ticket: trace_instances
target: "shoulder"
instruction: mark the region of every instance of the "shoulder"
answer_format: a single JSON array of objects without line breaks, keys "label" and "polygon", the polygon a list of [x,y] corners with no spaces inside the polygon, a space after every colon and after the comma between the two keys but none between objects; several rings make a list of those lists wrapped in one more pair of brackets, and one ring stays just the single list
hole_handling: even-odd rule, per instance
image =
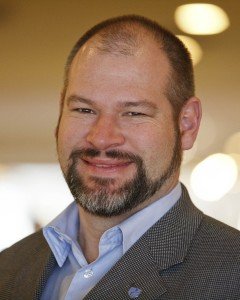
[{"label": "shoulder", "polygon": [[17,269],[18,265],[22,264],[30,257],[37,255],[43,251],[46,251],[48,248],[47,242],[45,240],[42,233],[42,230],[39,231],[30,235],[19,241],[13,245],[8,248],[4,250],[0,253],[0,268],[1,272],[2,270],[14,267]]},{"label": "shoulder", "polygon": [[236,252],[236,255],[240,255],[240,231],[230,226],[204,214],[204,213],[198,210],[193,204],[189,196],[185,187],[183,187],[183,198],[180,205],[180,213],[178,214],[178,218],[182,219],[181,224],[185,222],[188,223],[190,222],[193,228],[195,224],[195,232],[193,238],[193,244],[197,244],[199,248],[206,249],[204,248],[223,252],[228,251]]},{"label": "shoulder", "polygon": [[203,215],[202,221],[199,227],[195,237],[194,241],[203,247],[211,248],[211,252],[221,251],[221,253],[228,252],[236,253],[236,255],[240,257],[240,231],[206,215]]},{"label": "shoulder", "polygon": [[240,270],[240,232],[233,228],[210,217],[204,215],[201,223],[194,237],[190,246],[186,257],[189,264],[197,270],[196,276],[199,276],[199,273],[203,272],[202,275],[211,280],[211,274],[215,274],[218,278],[219,282],[224,285],[229,284],[237,290],[239,290]]},{"label": "shoulder", "polygon": [[55,262],[51,255],[51,251],[41,231],[39,231],[23,239],[0,253],[0,299],[15,299],[14,295],[24,294],[24,297],[20,296],[21,299],[33,299],[33,294],[41,285],[44,279],[50,271]]}]

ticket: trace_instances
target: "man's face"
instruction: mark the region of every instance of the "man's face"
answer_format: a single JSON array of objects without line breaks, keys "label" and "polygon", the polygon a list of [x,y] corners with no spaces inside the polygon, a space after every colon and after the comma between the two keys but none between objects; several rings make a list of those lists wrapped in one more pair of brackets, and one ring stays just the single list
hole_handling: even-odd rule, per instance
[{"label": "man's face", "polygon": [[165,91],[170,73],[170,67],[167,59],[155,43],[149,42],[147,46],[140,49],[132,56],[128,56],[100,53],[88,42],[75,57],[70,70],[68,87],[66,93],[62,114],[59,126],[57,144],[60,164],[68,184],[77,202],[89,212],[97,215],[110,216],[121,214],[143,203],[150,203],[166,193],[176,184],[179,173],[179,167],[181,159],[181,145],[177,124],[173,119],[172,108],[165,95]]}]

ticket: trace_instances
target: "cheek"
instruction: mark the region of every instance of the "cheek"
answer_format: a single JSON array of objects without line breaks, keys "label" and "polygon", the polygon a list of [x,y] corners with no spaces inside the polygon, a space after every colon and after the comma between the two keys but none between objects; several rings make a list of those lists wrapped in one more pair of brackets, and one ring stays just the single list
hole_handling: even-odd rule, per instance
[{"label": "cheek", "polygon": [[136,130],[134,135],[133,133],[134,138],[130,139],[133,142],[131,146],[135,150],[136,154],[139,154],[144,161],[145,165],[147,169],[151,170],[150,172],[154,176],[158,174],[160,169],[164,169],[169,163],[169,161],[172,157],[173,150],[175,143],[175,137],[174,128],[171,126],[146,126],[146,125],[137,132]]},{"label": "cheek", "polygon": [[59,126],[58,137],[57,142],[57,146],[59,158],[65,165],[64,161],[67,162],[71,153],[73,149],[79,146],[82,139],[80,130],[78,126],[76,126],[75,122],[70,122],[70,120],[64,119],[62,119]]},{"label": "cheek", "polygon": [[59,128],[58,136],[59,144],[61,144],[64,148],[64,145],[68,146],[73,146],[79,143],[81,143],[88,130],[88,126],[87,126],[81,122],[76,118],[72,118],[68,117],[61,120]]},{"label": "cheek", "polygon": [[174,139],[174,129],[172,124],[167,124],[167,121],[164,125],[159,122],[146,122],[146,123],[133,127],[129,127],[127,131],[125,131],[126,136],[126,140],[134,142],[133,143],[141,152],[153,154],[168,148],[172,143]]}]

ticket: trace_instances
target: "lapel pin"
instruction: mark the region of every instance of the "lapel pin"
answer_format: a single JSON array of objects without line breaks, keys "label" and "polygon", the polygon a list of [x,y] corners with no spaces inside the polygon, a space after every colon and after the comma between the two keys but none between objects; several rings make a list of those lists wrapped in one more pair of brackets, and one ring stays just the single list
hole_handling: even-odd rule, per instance
[{"label": "lapel pin", "polygon": [[128,290],[128,294],[131,299],[135,299],[139,297],[142,291],[142,290],[136,287],[132,287]]}]

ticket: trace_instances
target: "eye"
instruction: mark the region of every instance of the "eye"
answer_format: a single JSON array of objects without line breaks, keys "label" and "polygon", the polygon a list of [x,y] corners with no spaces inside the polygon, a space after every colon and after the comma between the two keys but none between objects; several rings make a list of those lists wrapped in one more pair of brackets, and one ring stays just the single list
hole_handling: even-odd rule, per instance
[{"label": "eye", "polygon": [[128,116],[134,116],[132,117],[139,116],[145,116],[147,115],[141,112],[136,112],[132,111],[134,112],[128,112],[124,114]]},{"label": "eye", "polygon": [[95,114],[95,113],[92,109],[86,108],[77,108],[73,110],[83,114]]}]

